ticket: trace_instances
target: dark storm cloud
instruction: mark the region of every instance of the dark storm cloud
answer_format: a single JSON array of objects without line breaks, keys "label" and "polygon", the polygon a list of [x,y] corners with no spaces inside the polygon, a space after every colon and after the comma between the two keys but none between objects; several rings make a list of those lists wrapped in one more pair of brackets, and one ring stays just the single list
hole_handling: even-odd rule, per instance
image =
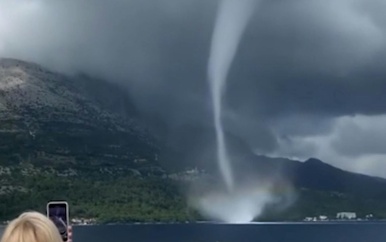
[{"label": "dark storm cloud", "polygon": [[9,1],[8,6],[14,7],[13,12],[6,11],[7,4],[3,2],[5,13],[3,17],[8,24],[5,28],[2,43],[4,47],[2,54],[38,62],[59,70],[72,71],[84,71],[115,81],[126,83],[139,104],[155,110],[160,109],[159,105],[165,102],[165,107],[172,106],[180,110],[179,103],[174,100],[184,100],[187,105],[197,102],[196,93],[202,94],[206,89],[205,70],[208,48],[207,44],[210,40],[211,28],[210,22],[214,19],[215,4],[205,4],[206,8],[202,8],[204,1],[134,1],[102,1],[23,1],[19,4],[15,4]]},{"label": "dark storm cloud", "polygon": [[[224,117],[228,132],[245,140],[254,150],[269,151],[280,150],[284,139],[293,146],[299,138],[334,133],[337,118],[353,114],[380,115],[386,113],[386,70],[383,65],[386,60],[386,3],[381,0],[273,0],[261,2],[249,24],[230,72],[227,87]],[[54,1],[49,0],[23,1],[2,0],[0,4],[0,55],[34,61],[58,70],[69,72],[81,71],[127,85],[128,90],[141,110],[164,121],[176,135],[188,125],[211,126],[211,107],[206,76],[206,67],[218,0],[164,0],[150,1],[136,0],[88,1],[84,0]],[[307,155],[314,144],[300,144]],[[343,147],[336,152],[343,152]]]},{"label": "dark storm cloud", "polygon": [[[251,100],[244,98],[240,102],[255,100],[256,105],[263,104],[263,111],[271,114],[287,112],[323,112],[327,114],[339,115],[345,113],[381,113],[385,111],[384,98],[380,90],[385,87],[385,72],[382,64],[385,59],[385,22],[383,24],[374,22],[375,17],[361,10],[361,1],[312,1],[271,1],[262,6],[251,25],[235,65],[231,80],[236,90],[245,95],[245,89]],[[243,74],[247,74],[245,78],[240,78]],[[248,80],[241,83],[240,79]]]}]

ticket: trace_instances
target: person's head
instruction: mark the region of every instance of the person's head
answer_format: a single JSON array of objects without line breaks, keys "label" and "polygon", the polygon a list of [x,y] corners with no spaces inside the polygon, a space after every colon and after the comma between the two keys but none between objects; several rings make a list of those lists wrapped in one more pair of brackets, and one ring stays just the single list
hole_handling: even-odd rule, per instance
[{"label": "person's head", "polygon": [[9,223],[4,232],[0,242],[62,242],[62,239],[56,227],[52,221],[48,218],[42,214],[37,212],[25,212],[15,219]]}]

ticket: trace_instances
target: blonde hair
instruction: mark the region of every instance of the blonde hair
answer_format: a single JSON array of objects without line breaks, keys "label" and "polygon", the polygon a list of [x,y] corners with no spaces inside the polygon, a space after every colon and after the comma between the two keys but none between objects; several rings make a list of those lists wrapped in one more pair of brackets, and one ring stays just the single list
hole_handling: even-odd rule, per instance
[{"label": "blonde hair", "polygon": [[36,212],[25,212],[15,219],[9,223],[4,232],[2,238],[0,242],[62,242],[62,239],[60,235],[58,230],[52,221],[44,215],[40,213]]}]

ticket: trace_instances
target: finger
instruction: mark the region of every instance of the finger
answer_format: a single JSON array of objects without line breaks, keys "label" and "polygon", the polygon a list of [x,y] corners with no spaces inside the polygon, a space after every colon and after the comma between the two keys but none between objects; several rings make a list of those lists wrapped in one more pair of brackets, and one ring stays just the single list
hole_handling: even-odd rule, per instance
[{"label": "finger", "polygon": [[68,242],[72,242],[72,234],[73,234],[72,230],[72,226],[68,226]]}]

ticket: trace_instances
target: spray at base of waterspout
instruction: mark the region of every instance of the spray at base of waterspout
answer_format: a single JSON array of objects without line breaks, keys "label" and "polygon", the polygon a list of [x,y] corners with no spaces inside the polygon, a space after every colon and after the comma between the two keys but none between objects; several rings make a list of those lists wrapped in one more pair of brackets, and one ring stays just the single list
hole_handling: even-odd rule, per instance
[{"label": "spray at base of waterspout", "polygon": [[247,223],[251,222],[263,212],[264,206],[274,200],[269,187],[259,187],[254,184],[249,186],[237,187],[231,193],[227,190],[221,190],[217,187],[213,187],[209,190],[199,196],[191,197],[190,201],[192,206],[197,209],[207,218],[218,222],[229,223]]}]

